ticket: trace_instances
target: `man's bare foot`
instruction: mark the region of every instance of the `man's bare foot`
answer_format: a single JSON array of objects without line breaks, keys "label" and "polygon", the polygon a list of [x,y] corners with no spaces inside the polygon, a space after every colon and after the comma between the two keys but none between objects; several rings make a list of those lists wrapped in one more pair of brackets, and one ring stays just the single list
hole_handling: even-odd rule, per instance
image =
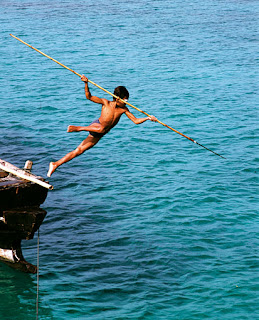
[{"label": "man's bare foot", "polygon": [[76,128],[77,130],[77,126],[69,125],[67,129],[67,132],[72,132],[77,131]]},{"label": "man's bare foot", "polygon": [[48,177],[50,177],[57,168],[57,165],[54,164],[54,162],[50,162],[49,166],[49,170],[47,174]]}]

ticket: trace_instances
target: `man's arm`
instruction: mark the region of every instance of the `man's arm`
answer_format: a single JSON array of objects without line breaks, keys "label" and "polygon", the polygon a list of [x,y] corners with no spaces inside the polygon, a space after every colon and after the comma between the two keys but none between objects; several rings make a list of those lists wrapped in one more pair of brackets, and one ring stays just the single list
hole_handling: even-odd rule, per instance
[{"label": "man's arm", "polygon": [[82,75],[81,79],[84,83],[85,81],[85,95],[87,99],[93,102],[100,104],[105,104],[106,99],[104,99],[94,96],[92,96],[89,90],[88,83],[88,78],[83,75]]},{"label": "man's arm", "polygon": [[140,118],[136,118],[127,108],[127,111],[125,113],[128,118],[136,124],[140,124],[148,120],[150,120],[156,122],[157,120],[157,118],[151,115],[150,117]]}]

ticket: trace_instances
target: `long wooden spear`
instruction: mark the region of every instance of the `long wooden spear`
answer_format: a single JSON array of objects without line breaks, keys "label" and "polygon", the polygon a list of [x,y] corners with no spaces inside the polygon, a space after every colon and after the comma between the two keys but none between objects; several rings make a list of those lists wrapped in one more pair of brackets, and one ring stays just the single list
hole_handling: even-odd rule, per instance
[{"label": "long wooden spear", "polygon": [[[81,77],[82,75],[76,72],[58,61],[47,55],[41,51],[25,42],[12,34],[9,35],[11,36],[19,41],[24,44],[43,55],[44,56],[55,62],[61,66],[72,72],[78,76]],[[189,140],[198,145],[209,151],[222,158],[226,159],[226,158],[210,149],[204,146],[193,139],[182,133],[173,128],[158,120],[157,121],[157,122],[175,132]],[[149,117],[150,117],[150,115],[144,111],[131,104],[127,101],[124,100],[105,89],[92,81],[88,79],[88,82],[92,84],[107,93],[116,98],[121,100],[126,104],[133,108]]]}]

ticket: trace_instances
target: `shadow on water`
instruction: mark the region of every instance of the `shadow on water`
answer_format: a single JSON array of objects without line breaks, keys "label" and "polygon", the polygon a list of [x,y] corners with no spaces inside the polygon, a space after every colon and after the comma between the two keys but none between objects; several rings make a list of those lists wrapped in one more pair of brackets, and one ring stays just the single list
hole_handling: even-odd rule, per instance
[{"label": "shadow on water", "polygon": [[[36,297],[37,293],[36,282],[36,275],[27,274],[20,271],[12,269],[0,262],[0,284],[1,282],[0,291],[0,317],[2,320],[35,319],[36,317]],[[41,305],[40,313],[43,319],[52,319],[51,313],[49,309]]]}]

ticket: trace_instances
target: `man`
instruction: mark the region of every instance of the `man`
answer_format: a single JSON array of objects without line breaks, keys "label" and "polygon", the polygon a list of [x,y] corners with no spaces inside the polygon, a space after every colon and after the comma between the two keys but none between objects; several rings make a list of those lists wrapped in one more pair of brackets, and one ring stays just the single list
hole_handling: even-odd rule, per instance
[{"label": "man", "polygon": [[129,94],[126,88],[122,86],[116,87],[113,94],[120,98],[113,98],[113,102],[106,99],[93,96],[91,94],[88,87],[88,78],[82,75],[81,79],[85,84],[85,94],[87,99],[91,101],[102,105],[102,109],[100,118],[91,123],[89,126],[68,126],[67,132],[71,132],[88,131],[89,133],[88,137],[74,150],[70,152],[58,161],[54,162],[50,162],[49,166],[49,170],[47,176],[50,177],[57,168],[64,163],[69,161],[83,153],[87,150],[91,148],[98,143],[100,139],[112,129],[119,121],[121,116],[125,113],[128,118],[136,124],[140,124],[148,120],[157,121],[156,117],[152,116],[143,118],[136,118],[128,109],[125,104],[121,99],[127,101]]}]

